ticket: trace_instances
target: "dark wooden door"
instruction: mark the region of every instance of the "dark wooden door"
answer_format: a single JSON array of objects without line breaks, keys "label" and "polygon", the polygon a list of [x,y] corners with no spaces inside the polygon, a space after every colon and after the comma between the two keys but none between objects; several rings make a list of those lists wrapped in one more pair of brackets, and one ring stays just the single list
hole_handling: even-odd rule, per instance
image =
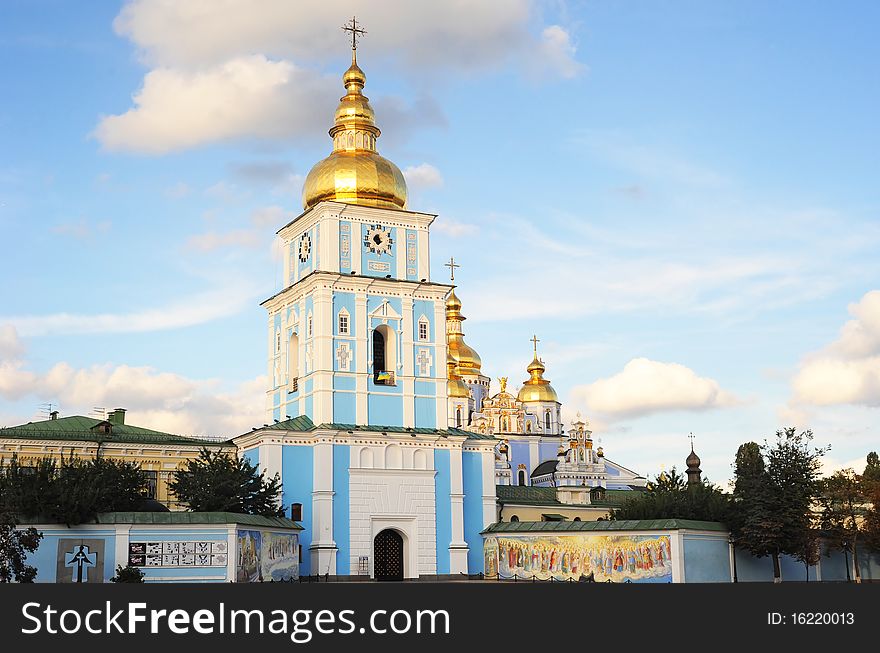
[{"label": "dark wooden door", "polygon": [[404,552],[402,535],[393,530],[387,529],[380,532],[376,537],[374,543],[374,578],[379,581],[401,581],[404,577]]}]

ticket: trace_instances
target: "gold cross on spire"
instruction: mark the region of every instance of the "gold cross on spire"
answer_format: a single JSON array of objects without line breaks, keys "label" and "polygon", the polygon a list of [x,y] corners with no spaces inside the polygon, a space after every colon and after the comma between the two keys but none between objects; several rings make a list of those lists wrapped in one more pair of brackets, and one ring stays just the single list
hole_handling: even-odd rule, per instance
[{"label": "gold cross on spire", "polygon": [[456,264],[453,257],[451,257],[449,263],[443,265],[450,268],[450,280],[454,282],[454,273],[455,269],[462,267],[458,264]]},{"label": "gold cross on spire", "polygon": [[342,31],[350,32],[351,36],[352,48],[354,52],[357,48],[357,39],[367,33],[358,23],[354,15],[349,22],[342,26]]},{"label": "gold cross on spire", "polygon": [[532,339],[530,339],[533,343],[534,350],[535,354],[536,357],[537,355],[537,343],[541,341],[534,334]]},{"label": "gold cross on spire", "polygon": [[692,452],[694,449],[693,445],[694,441],[694,437],[695,437],[691,431],[688,437],[689,437],[691,444]]}]

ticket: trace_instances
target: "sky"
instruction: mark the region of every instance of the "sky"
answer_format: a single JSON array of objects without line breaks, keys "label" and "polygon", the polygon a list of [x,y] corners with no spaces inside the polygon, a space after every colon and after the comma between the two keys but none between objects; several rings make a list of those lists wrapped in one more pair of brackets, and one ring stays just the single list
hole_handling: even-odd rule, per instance
[{"label": "sky", "polygon": [[534,334],[568,424],[581,412],[610,459],[648,476],[684,464],[691,432],[708,479],[726,484],[738,445],[771,440],[780,427],[811,428],[817,445],[830,445],[824,469],[863,468],[866,452],[880,448],[880,107],[880,4],[869,2],[652,0],[575,2],[533,0],[423,1],[281,0],[0,1],[0,426],[38,420],[49,402],[66,416],[125,406],[130,423],[177,433],[233,437],[265,421],[266,356],[264,300],[281,288],[275,231],[301,212],[301,183],[311,166],[330,152],[329,129],[350,52],[341,26],[354,12],[367,30],[358,55],[380,128],[379,151],[399,165],[409,182],[409,209],[439,214],[431,230],[432,279],[449,279],[443,264],[454,255],[467,342],[482,356],[484,373],[516,387],[526,378]]}]

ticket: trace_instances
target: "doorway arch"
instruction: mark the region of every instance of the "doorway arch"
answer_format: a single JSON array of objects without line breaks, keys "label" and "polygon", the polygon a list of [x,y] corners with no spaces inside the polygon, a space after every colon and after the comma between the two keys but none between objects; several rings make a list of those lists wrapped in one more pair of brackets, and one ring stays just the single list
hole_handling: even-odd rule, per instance
[{"label": "doorway arch", "polygon": [[376,535],[373,546],[374,550],[374,578],[378,581],[402,581],[404,577],[404,543],[402,535],[396,530],[388,528],[381,531]]}]

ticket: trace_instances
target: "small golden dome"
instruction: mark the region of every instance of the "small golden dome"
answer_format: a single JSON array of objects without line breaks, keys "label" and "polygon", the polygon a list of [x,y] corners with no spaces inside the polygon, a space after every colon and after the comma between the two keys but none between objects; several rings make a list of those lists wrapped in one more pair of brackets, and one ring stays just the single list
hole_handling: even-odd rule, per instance
[{"label": "small golden dome", "polygon": [[406,182],[400,169],[392,162],[379,155],[376,150],[376,141],[382,132],[375,124],[375,116],[367,98],[361,92],[365,84],[365,75],[356,62],[355,50],[352,54],[352,64],[342,78],[348,93],[341,98],[335,113],[335,124],[329,131],[333,144],[333,151],[330,155],[313,166],[305,180],[302,197],[303,207],[307,209],[322,201],[336,201],[376,207],[402,209],[406,207],[407,193]]},{"label": "small golden dome", "polygon": [[470,398],[470,391],[466,383],[462,381],[458,364],[455,358],[448,352],[447,357],[447,396],[451,398]]},{"label": "small golden dome", "polygon": [[543,374],[546,368],[542,362],[538,357],[535,344],[535,353],[532,361],[527,368],[530,378],[524,382],[518,393],[517,398],[519,402],[554,402],[559,403],[558,396],[548,380],[543,378]]},{"label": "small golden dome", "polygon": [[461,323],[466,319],[460,312],[462,303],[452,289],[446,301],[447,341],[448,354],[458,366],[460,374],[464,376],[476,376],[481,374],[481,358],[475,350],[465,343],[461,327]]}]

